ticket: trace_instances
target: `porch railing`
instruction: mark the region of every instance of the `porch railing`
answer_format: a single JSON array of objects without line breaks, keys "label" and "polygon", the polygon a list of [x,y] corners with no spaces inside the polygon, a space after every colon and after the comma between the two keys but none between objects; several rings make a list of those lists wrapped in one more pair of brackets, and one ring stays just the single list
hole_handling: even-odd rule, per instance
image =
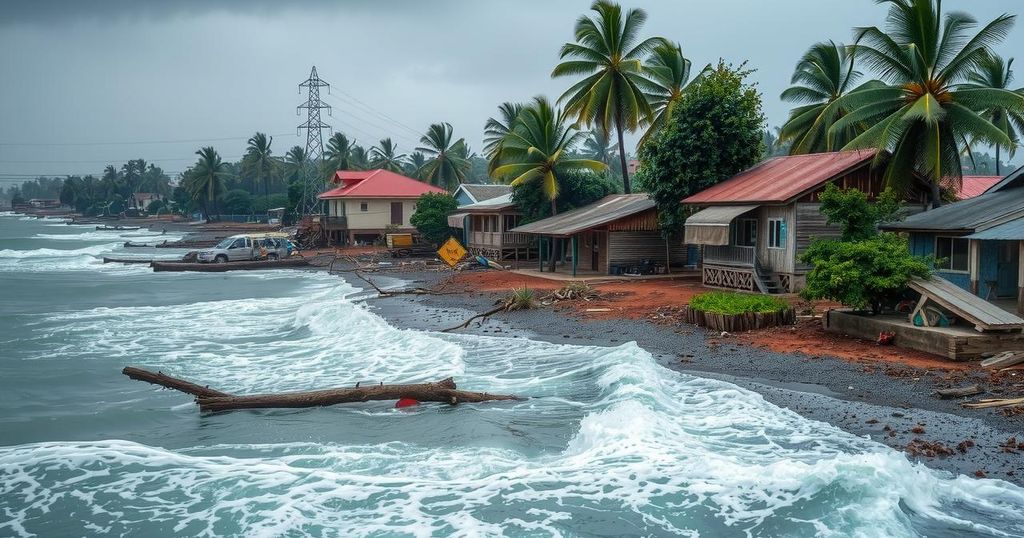
[{"label": "porch railing", "polygon": [[470,236],[470,246],[479,247],[504,247],[527,246],[530,242],[530,234],[507,232],[487,232],[473,231]]},{"label": "porch railing", "polygon": [[750,247],[729,245],[705,245],[703,252],[703,263],[708,264],[747,267],[754,267],[756,250],[754,247]]}]

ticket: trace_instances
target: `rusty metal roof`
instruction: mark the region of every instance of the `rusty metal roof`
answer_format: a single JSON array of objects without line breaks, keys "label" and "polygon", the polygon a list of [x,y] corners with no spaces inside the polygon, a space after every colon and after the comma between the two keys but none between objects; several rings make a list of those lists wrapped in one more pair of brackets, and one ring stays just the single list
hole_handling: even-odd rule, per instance
[{"label": "rusty metal roof", "polygon": [[684,199],[681,203],[694,205],[787,203],[803,194],[820,186],[831,180],[865,164],[876,156],[876,150],[855,150],[849,151],[776,157],[765,161],[722,182]]},{"label": "rusty metal roof", "polygon": [[554,236],[567,236],[601,226],[619,219],[644,212],[655,207],[654,201],[649,198],[647,194],[618,194],[607,196],[592,204],[580,208],[514,228],[509,231]]}]

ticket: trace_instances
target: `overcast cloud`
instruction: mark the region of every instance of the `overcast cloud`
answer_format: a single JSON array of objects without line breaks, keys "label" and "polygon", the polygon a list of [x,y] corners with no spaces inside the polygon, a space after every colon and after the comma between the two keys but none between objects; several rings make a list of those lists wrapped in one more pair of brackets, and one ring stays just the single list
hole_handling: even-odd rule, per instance
[{"label": "overcast cloud", "polygon": [[[429,123],[448,120],[475,150],[480,148],[484,122],[502,101],[522,101],[540,93],[556,99],[570,81],[549,79],[560,45],[571,38],[574,20],[588,9],[590,0],[436,1],[309,0],[288,2],[267,0],[146,2],[129,0],[59,1],[3,2],[0,18],[0,183],[23,174],[100,173],[105,163],[142,157],[173,173],[186,168],[200,145],[214,145],[227,160],[240,157],[246,137],[257,130],[273,134],[276,154],[305,141],[296,135],[296,107],[304,98],[296,89],[314,64],[333,91],[323,98],[335,108],[325,121],[367,146],[390,135],[404,152],[410,152]],[[644,32],[678,41],[694,64],[747,61],[762,92],[769,125],[781,125],[789,107],[778,99],[799,56],[815,41],[849,41],[854,26],[882,24],[886,9],[869,0],[647,0],[623,5],[644,8],[650,16]],[[945,10],[967,10],[984,23],[1002,13],[1020,10],[1017,0],[945,0]],[[1024,28],[1017,27],[998,52],[1014,57],[1024,44]],[[137,142],[189,140],[189,142],[141,144]]]}]

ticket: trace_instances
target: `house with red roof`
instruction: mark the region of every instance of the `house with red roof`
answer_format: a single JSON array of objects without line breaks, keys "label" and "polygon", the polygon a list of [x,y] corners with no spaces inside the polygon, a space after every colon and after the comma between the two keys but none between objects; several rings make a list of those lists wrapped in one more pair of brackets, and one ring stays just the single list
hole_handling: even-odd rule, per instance
[{"label": "house with red roof", "polygon": [[958,200],[964,200],[976,197],[984,193],[1002,179],[1002,176],[988,176],[964,175],[959,188],[956,194]]},{"label": "house with red roof", "polygon": [[[809,267],[798,260],[814,238],[839,236],[839,227],[827,223],[820,210],[819,195],[829,183],[844,189],[856,188],[874,199],[884,189],[883,170],[873,165],[876,154],[874,150],[849,151],[775,157],[767,160],[724,181],[686,198],[681,202],[695,211],[685,222],[685,242],[702,247],[702,281],[707,286],[740,289],[765,293],[794,292],[803,287]],[[929,188],[924,182],[914,181],[911,188],[904,196],[905,208],[912,213],[924,211],[929,199]]]},{"label": "house with red roof", "polygon": [[425,193],[446,193],[444,189],[383,169],[361,171],[338,170],[332,180],[335,187],[319,195],[320,199],[325,201],[328,212],[323,224],[330,241],[342,244],[371,243],[387,232],[410,232],[415,231],[409,220],[415,211],[417,199]]}]

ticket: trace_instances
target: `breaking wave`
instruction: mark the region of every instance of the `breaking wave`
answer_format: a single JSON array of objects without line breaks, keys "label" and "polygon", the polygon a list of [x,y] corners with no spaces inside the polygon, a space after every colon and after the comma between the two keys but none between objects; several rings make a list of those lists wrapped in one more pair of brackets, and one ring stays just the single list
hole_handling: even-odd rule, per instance
[{"label": "breaking wave", "polygon": [[[909,536],[918,535],[1024,535],[1024,490],[1002,481],[956,477],[915,464],[887,447],[767,403],[759,395],[724,382],[688,376],[659,367],[651,355],[632,343],[613,348],[559,345],[515,339],[449,335],[395,329],[365,307],[344,299],[355,289],[323,274],[302,276],[309,284],[295,298],[196,302],[170,310],[145,307],[103,308],[47,316],[43,327],[61,327],[63,340],[76,342],[77,360],[135,361],[232,392],[299,390],[363,381],[426,381],[454,375],[462,387],[531,396],[524,402],[478,406],[423,406],[408,413],[377,403],[321,411],[316,419],[347,426],[344,442],[221,443],[173,450],[118,440],[77,443],[46,443],[0,448],[0,510],[11,516],[0,534],[66,534],[83,520],[91,533],[198,536],[359,535],[666,535]],[[259,273],[243,277],[268,285],[283,274]],[[296,420],[317,410],[286,415]]]}]

